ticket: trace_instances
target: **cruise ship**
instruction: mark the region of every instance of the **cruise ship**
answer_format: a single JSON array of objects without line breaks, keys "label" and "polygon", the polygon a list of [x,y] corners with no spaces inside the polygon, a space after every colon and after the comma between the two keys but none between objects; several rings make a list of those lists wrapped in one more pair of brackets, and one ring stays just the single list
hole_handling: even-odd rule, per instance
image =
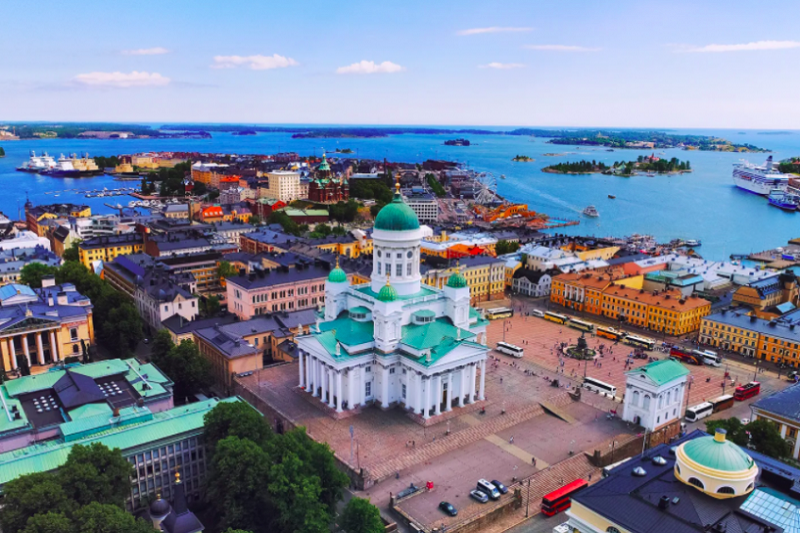
[{"label": "cruise ship", "polygon": [[766,196],[774,189],[787,190],[789,177],[773,168],[773,157],[769,156],[764,167],[758,167],[746,161],[734,164],[733,177],[734,184],[738,187],[753,193]]},{"label": "cruise ship", "polygon": [[42,156],[37,156],[34,151],[31,151],[29,160],[17,168],[18,171],[40,173],[46,173],[56,167],[56,162],[53,157],[49,156],[46,151]]},{"label": "cruise ship", "polygon": [[96,164],[94,160],[89,158],[87,153],[83,158],[79,158],[73,153],[70,158],[66,158],[63,154],[60,156],[55,167],[48,173],[52,176],[57,177],[81,177],[98,175],[104,173]]}]

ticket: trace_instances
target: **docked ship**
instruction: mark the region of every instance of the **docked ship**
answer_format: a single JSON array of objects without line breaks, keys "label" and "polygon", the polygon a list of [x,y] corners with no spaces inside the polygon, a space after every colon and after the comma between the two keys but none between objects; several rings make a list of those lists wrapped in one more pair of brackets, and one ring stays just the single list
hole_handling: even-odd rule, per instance
[{"label": "docked ship", "polygon": [[599,217],[599,213],[595,207],[595,206],[591,205],[589,206],[583,210],[583,214],[586,216],[593,217]]},{"label": "docked ship", "polygon": [[34,151],[31,151],[29,160],[16,169],[19,171],[38,173],[46,173],[56,167],[56,162],[53,157],[49,156],[46,151],[42,156],[37,156]]},{"label": "docked ship", "polygon": [[97,165],[93,159],[89,158],[88,152],[81,159],[74,153],[67,159],[62,153],[59,158],[54,169],[49,172],[50,175],[56,177],[69,177],[71,178],[93,176],[104,173]]},{"label": "docked ship", "polygon": [[793,211],[797,210],[799,197],[789,193],[782,189],[774,189],[769,192],[768,199],[769,204],[784,210]]},{"label": "docked ship", "polygon": [[787,189],[789,180],[788,176],[776,170],[773,166],[773,157],[769,156],[764,166],[760,167],[746,161],[734,164],[733,177],[734,184],[738,187],[747,191],[764,196],[769,195],[771,191],[777,189],[785,191]]}]

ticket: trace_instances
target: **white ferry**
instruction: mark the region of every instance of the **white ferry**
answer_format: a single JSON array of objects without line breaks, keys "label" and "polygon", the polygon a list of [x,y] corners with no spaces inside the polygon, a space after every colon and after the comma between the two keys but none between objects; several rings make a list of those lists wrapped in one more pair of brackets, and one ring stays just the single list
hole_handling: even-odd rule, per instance
[{"label": "white ferry", "polygon": [[595,207],[596,206],[590,205],[583,210],[583,214],[586,216],[593,217],[599,217],[599,213]]},{"label": "white ferry", "polygon": [[734,164],[733,177],[734,184],[738,187],[753,193],[764,196],[769,195],[771,191],[777,189],[785,191],[788,186],[789,177],[773,168],[773,157],[769,156],[764,166],[760,167],[754,165],[746,161]]},{"label": "white ferry", "polygon": [[35,152],[31,150],[29,160],[17,168],[18,171],[40,173],[46,173],[56,167],[56,162],[53,157],[49,156],[46,151],[42,156],[36,156]]}]

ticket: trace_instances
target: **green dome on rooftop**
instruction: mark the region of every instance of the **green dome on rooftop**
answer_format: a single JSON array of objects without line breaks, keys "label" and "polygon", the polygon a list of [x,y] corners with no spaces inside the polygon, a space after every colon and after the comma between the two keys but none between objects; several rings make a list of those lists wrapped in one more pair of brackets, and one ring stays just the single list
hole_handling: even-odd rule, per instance
[{"label": "green dome on rooftop", "polygon": [[378,294],[378,300],[382,302],[392,302],[398,299],[398,295],[395,289],[391,286],[387,279],[387,284],[383,287],[381,289]]},{"label": "green dome on rooftop", "polygon": [[754,460],[737,445],[725,439],[723,432],[722,435],[697,438],[686,442],[683,446],[683,453],[692,461],[710,470],[729,472],[741,472],[750,470],[754,465]]},{"label": "green dome on rooftop", "polygon": [[420,226],[418,218],[413,209],[404,202],[399,191],[399,181],[396,185],[396,190],[393,201],[382,208],[376,217],[374,227],[376,229],[392,231],[406,231],[419,229]]},{"label": "green dome on rooftop", "polygon": [[334,269],[330,272],[328,277],[328,281],[335,283],[347,283],[347,276],[344,270],[339,267],[338,256],[336,260],[336,265]]},{"label": "green dome on rooftop", "polygon": [[467,281],[464,277],[460,272],[456,272],[450,276],[447,282],[446,286],[452,288],[467,288]]}]

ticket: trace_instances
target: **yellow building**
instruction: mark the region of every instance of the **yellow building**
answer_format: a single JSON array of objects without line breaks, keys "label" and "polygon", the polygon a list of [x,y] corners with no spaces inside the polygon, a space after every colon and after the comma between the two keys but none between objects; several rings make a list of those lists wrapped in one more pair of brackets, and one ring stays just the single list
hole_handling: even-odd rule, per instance
[{"label": "yellow building", "polygon": [[117,256],[143,252],[144,248],[144,242],[141,234],[137,233],[130,233],[118,235],[97,237],[81,242],[78,246],[80,262],[92,271],[92,263],[96,261],[110,262]]},{"label": "yellow building", "polygon": [[552,302],[577,311],[584,311],[594,314],[602,314],[603,308],[603,291],[613,283],[622,286],[641,290],[645,277],[641,275],[626,277],[621,268],[607,268],[600,270],[561,274],[552,278],[550,298]]},{"label": "yellow building", "polygon": [[72,284],[54,286],[52,280],[43,280],[43,288],[34,291],[27,286],[18,284],[9,284],[0,288],[0,300],[9,320],[0,326],[0,349],[3,367],[7,373],[19,369],[25,359],[34,374],[44,371],[52,365],[68,357],[81,356],[85,345],[87,349],[95,343],[91,301],[76,291]]},{"label": "yellow building", "polygon": [[505,268],[505,287],[509,290],[513,285],[513,277],[516,272],[522,267],[522,262],[514,259],[506,261]]},{"label": "yellow building", "polygon": [[692,296],[684,298],[679,291],[663,291],[656,294],[647,291],[624,287],[614,284],[604,289],[601,315],[640,327],[673,335],[682,335],[700,330],[702,319],[710,313],[711,303],[704,299]]},{"label": "yellow building", "polygon": [[748,285],[739,287],[733,294],[733,301],[743,304],[755,310],[762,311],[779,304],[787,302],[798,305],[798,289],[797,278],[789,272],[754,281]]},{"label": "yellow building", "polygon": [[471,305],[483,302],[501,299],[505,297],[505,262],[489,256],[476,256],[460,259],[458,265],[452,267],[438,268],[421,264],[422,282],[427,285],[441,289],[445,286],[449,277],[459,271],[465,278],[470,289],[470,297]]},{"label": "yellow building", "polygon": [[76,218],[87,218],[91,216],[91,209],[89,206],[77,204],[63,204],[41,205],[34,206],[28,201],[25,206],[26,220],[26,224],[29,230],[36,233],[40,238],[46,236],[48,226],[38,224],[42,221],[50,219],[65,218],[69,217]]},{"label": "yellow building", "polygon": [[596,260],[607,260],[613,258],[615,254],[619,251],[619,247],[614,246],[612,247],[594,249],[589,249],[575,252],[578,258],[579,258],[583,261]]},{"label": "yellow building", "polygon": [[[701,343],[728,351],[732,351],[750,357],[756,356],[760,347],[762,352],[766,351],[766,347],[762,345],[761,332],[771,330],[770,338],[776,338],[779,330],[783,330],[783,326],[770,328],[769,321],[739,312],[733,311],[727,311],[723,313],[716,313],[703,318],[698,338]],[[790,331],[786,327],[786,334]],[[799,337],[796,342],[800,342]]]}]

